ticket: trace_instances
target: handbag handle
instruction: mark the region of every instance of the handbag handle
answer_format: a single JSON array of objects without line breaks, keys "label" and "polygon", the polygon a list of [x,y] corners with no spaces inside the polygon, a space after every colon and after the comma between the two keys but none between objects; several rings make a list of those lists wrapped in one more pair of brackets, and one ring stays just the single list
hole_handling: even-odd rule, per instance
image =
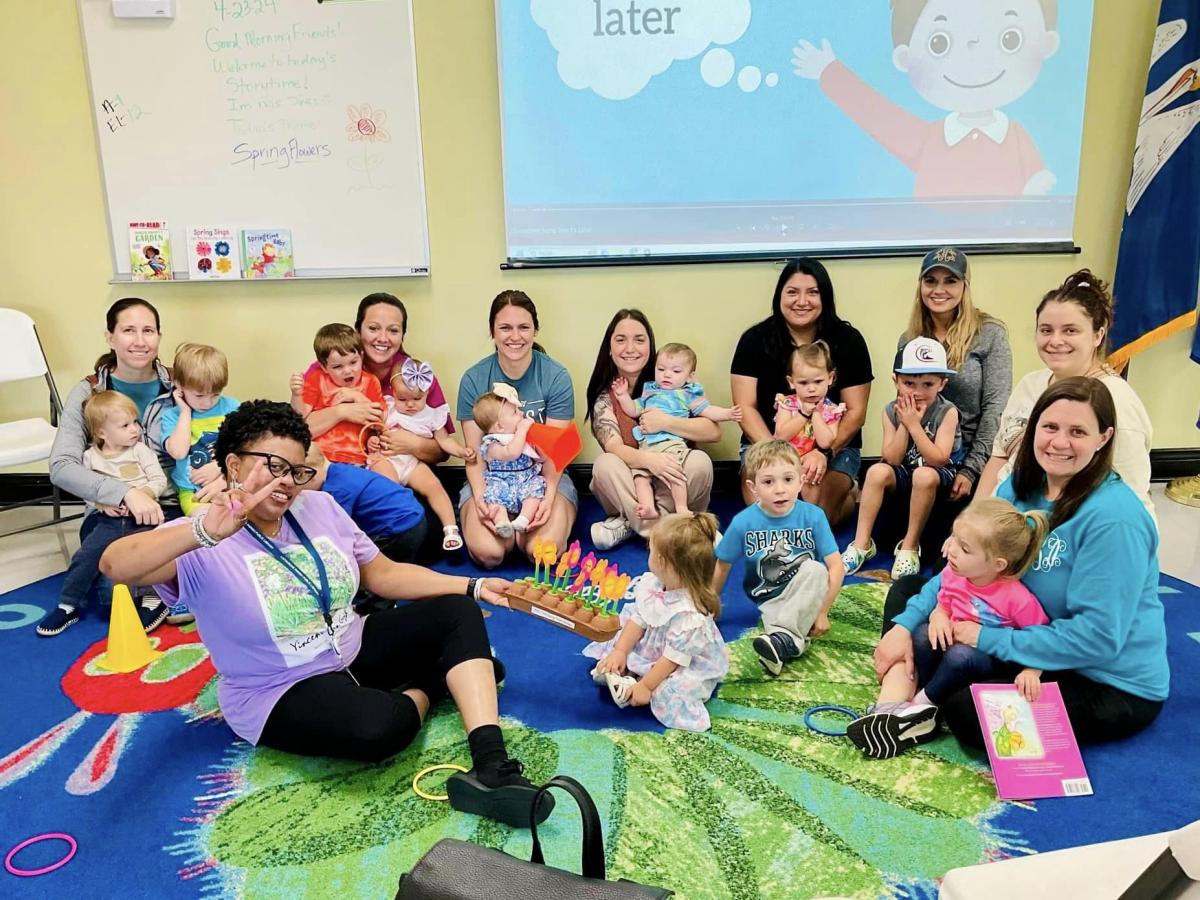
[{"label": "handbag handle", "polygon": [[561,788],[573,797],[579,806],[582,816],[582,848],[581,873],[584,878],[605,880],[605,868],[602,827],[597,807],[587,790],[576,780],[568,776],[556,775],[539,788],[533,799],[531,810],[532,863],[545,864],[537,828],[536,812],[543,796],[553,787]]}]

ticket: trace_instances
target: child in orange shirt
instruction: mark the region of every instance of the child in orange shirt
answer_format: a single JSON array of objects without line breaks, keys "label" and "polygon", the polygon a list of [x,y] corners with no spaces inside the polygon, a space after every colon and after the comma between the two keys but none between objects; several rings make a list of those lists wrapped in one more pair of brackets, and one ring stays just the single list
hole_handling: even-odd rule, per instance
[{"label": "child in orange shirt", "polygon": [[[293,408],[306,418],[314,438],[329,461],[365,466],[368,459],[361,437],[364,424],[342,418],[319,430],[313,426],[314,413],[344,404],[353,404],[364,400],[377,406],[381,421],[384,404],[381,384],[373,374],[363,371],[361,338],[356,330],[347,325],[335,323],[324,326],[316,333],[313,348],[320,367],[304,377],[293,376],[291,387]],[[387,459],[379,459],[371,468],[394,481],[396,477],[394,468]]]}]

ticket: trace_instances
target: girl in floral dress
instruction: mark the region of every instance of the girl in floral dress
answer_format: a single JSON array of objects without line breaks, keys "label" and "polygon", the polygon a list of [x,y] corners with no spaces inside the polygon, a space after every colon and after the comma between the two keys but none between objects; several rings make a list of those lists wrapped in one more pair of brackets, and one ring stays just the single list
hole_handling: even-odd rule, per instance
[{"label": "girl in floral dress", "polygon": [[599,661],[590,674],[598,684],[607,685],[618,707],[649,705],[653,714],[664,726],[692,731],[708,731],[711,722],[705,704],[729,669],[728,651],[714,620],[720,609],[719,595],[712,588],[715,559],[713,548],[718,522],[711,513],[676,513],[663,518],[650,535],[649,572],[638,580],[634,601],[623,608],[619,636],[605,643],[590,643],[582,653]]}]

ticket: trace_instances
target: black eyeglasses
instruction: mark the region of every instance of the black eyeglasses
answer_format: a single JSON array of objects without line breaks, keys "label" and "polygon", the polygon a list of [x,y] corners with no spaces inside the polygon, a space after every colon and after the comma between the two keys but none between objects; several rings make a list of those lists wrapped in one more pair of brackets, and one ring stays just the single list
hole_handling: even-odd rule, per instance
[{"label": "black eyeglasses", "polygon": [[285,458],[271,453],[248,451],[237,451],[238,455],[259,457],[266,460],[266,465],[271,475],[275,477],[282,477],[290,475],[294,483],[298,486],[308,483],[318,474],[315,468],[305,465],[292,465]]}]

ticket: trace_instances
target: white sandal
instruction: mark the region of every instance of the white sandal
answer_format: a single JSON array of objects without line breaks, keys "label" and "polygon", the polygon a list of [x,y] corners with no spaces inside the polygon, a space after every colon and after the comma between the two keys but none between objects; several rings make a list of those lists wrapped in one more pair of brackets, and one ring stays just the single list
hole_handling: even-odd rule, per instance
[{"label": "white sandal", "polygon": [[611,696],[615,704],[620,708],[629,706],[632,687],[637,683],[637,679],[628,675],[623,676],[609,671],[605,679]]},{"label": "white sandal", "polygon": [[448,525],[443,527],[444,535],[442,545],[443,551],[452,551],[461,549],[463,546],[463,540],[457,525]]}]

